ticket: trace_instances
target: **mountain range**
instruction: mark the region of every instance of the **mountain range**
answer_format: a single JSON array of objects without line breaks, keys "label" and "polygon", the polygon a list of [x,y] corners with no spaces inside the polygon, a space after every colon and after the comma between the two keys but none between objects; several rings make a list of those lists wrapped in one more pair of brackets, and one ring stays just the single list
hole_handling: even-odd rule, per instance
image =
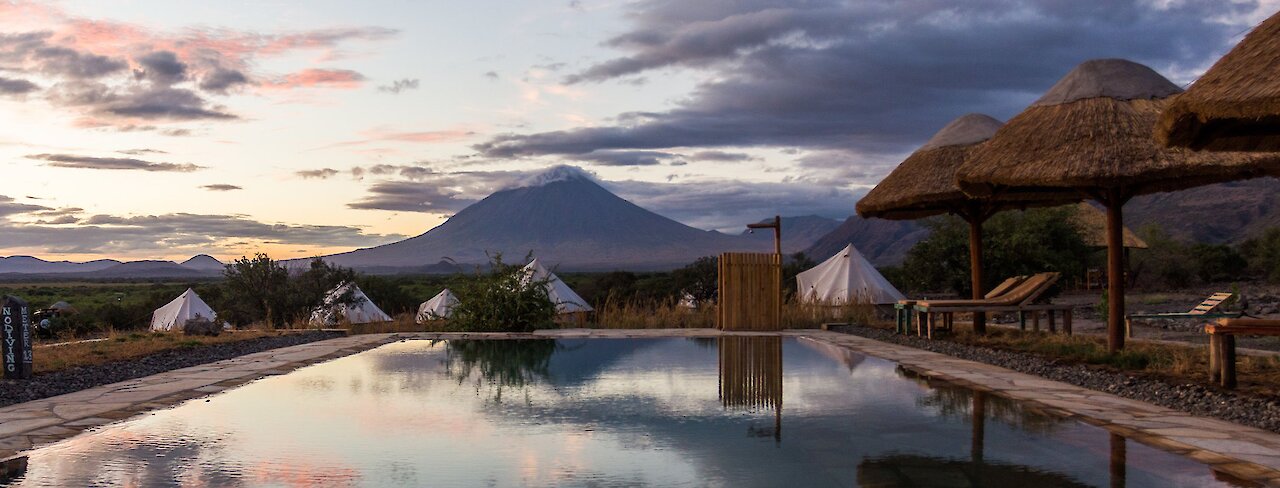
[{"label": "mountain range", "polygon": [[[617,196],[575,167],[556,167],[520,187],[499,191],[458,212],[444,223],[420,235],[394,243],[323,257],[331,263],[373,273],[453,273],[468,265],[488,262],[487,253],[501,252],[509,262],[519,262],[531,250],[547,264],[567,271],[672,269],[701,257],[729,251],[766,252],[773,250],[771,229],[730,234],[694,228],[650,211]],[[1126,226],[1138,230],[1148,224],[1157,224],[1174,237],[1208,243],[1238,243],[1280,224],[1280,183],[1270,177],[1134,198],[1125,207]],[[801,251],[819,262],[851,243],[877,266],[899,264],[911,246],[927,236],[928,230],[914,221],[890,221],[852,216],[843,221],[812,215],[783,218],[783,251],[788,254]],[[0,257],[0,276],[50,275],[65,278],[118,278],[211,277],[220,274],[224,264],[203,253],[182,262],[97,260],[88,262],[48,261],[29,256]]]}]

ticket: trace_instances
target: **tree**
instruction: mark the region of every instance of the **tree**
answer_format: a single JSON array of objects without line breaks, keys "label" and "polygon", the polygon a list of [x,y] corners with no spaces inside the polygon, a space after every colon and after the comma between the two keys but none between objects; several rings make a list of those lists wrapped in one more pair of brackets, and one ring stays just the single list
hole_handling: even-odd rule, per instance
[{"label": "tree", "polygon": [[[984,223],[983,232],[987,288],[1010,276],[1052,271],[1061,272],[1065,281],[1077,276],[1085,269],[1091,252],[1072,222],[1074,206],[1001,212]],[[962,296],[970,296],[971,290],[968,236],[968,225],[958,217],[945,216],[928,219],[923,224],[931,230],[930,236],[915,245],[909,252],[899,274],[907,289],[917,291],[950,291]]]},{"label": "tree", "polygon": [[500,254],[491,255],[491,261],[487,271],[478,270],[472,279],[463,280],[454,291],[459,303],[453,307],[448,326],[456,330],[506,332],[525,332],[553,326],[557,308],[548,295],[546,288],[547,280],[535,280],[519,266],[504,263]]},{"label": "tree", "polygon": [[284,322],[282,315],[288,307],[287,294],[289,275],[285,268],[265,254],[259,253],[253,258],[241,257],[227,267],[224,271],[225,280],[223,284],[226,309],[219,314],[223,318],[242,325],[254,322],[262,322],[274,327]]},{"label": "tree", "polygon": [[698,259],[693,263],[673,271],[672,278],[677,290],[690,295],[698,303],[714,301],[718,298],[718,256],[707,256]]}]

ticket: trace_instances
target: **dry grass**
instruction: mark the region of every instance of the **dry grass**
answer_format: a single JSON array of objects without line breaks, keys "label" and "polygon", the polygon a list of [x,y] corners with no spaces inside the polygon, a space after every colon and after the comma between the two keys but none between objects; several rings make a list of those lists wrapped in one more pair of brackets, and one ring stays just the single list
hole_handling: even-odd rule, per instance
[{"label": "dry grass", "polygon": [[169,350],[201,347],[207,345],[236,342],[280,335],[290,333],[285,331],[242,330],[224,333],[216,337],[189,337],[179,333],[141,332],[109,332],[104,340],[35,348],[34,368],[37,373],[56,371],[73,367],[88,366],[141,357]]},{"label": "dry grass", "polygon": [[[1096,365],[1110,369],[1158,377],[1176,382],[1209,384],[1207,347],[1203,345],[1179,345],[1130,342],[1122,352],[1114,355],[1108,353],[1105,337],[1084,335],[1068,336],[1058,334],[993,328],[984,336],[976,335],[967,330],[960,329],[949,339],[959,343],[1035,354],[1040,356],[1069,362]],[[1280,395],[1280,357],[1270,356],[1265,357],[1240,355],[1238,359],[1237,371],[1239,380],[1239,390],[1257,394]]]},{"label": "dry grass", "polygon": [[585,326],[606,329],[644,329],[667,328],[715,328],[716,314],[713,306],[702,306],[695,309],[682,306],[675,302],[643,303],[610,299],[596,310],[594,320]]}]

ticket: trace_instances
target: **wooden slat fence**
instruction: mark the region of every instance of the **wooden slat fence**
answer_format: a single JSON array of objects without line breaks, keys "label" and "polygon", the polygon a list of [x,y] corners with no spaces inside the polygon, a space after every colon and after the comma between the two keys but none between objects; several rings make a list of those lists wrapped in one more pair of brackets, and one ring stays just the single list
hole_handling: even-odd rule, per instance
[{"label": "wooden slat fence", "polygon": [[779,255],[770,253],[724,253],[719,256],[719,304],[717,314],[717,327],[723,330],[747,330],[770,331],[781,329],[781,260]]}]

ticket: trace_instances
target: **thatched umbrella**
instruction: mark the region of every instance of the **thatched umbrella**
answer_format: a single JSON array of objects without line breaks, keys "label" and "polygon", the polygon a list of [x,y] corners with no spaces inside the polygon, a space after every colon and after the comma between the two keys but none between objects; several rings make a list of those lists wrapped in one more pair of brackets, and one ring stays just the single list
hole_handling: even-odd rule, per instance
[{"label": "thatched umbrella", "polygon": [[[994,212],[1013,207],[1026,207],[1023,202],[1004,202],[967,196],[955,183],[955,172],[974,149],[996,133],[1002,124],[998,120],[983,114],[967,114],[950,122],[907,158],[856,204],[857,213],[864,218],[880,218],[892,220],[912,220],[942,214],[954,214],[964,219],[970,226],[970,255],[972,295],[977,300],[984,296],[982,225]],[[975,333],[985,333],[985,314],[975,312],[973,326]]]},{"label": "thatched umbrella", "polygon": [[1218,61],[1184,93],[1173,98],[1158,121],[1155,134],[1158,141],[1168,146],[1221,151],[1280,151],[1280,68],[1280,14],[1276,14],[1259,25],[1225,56]]},{"label": "thatched umbrella", "polygon": [[1139,195],[1275,174],[1276,158],[1238,153],[1196,153],[1188,150],[1159,148],[1151,135],[1157,116],[1166,104],[1166,97],[1181,92],[1178,87],[1146,66],[1124,60],[1111,59],[1087,61],[1073,70],[1028,108],[1007,122],[992,138],[970,154],[957,173],[959,187],[970,195],[1001,200],[1043,199],[1052,196],[1087,196],[1107,208],[1109,348],[1113,351],[1123,349],[1124,286],[1123,282],[1122,207],[1130,198]]}]

